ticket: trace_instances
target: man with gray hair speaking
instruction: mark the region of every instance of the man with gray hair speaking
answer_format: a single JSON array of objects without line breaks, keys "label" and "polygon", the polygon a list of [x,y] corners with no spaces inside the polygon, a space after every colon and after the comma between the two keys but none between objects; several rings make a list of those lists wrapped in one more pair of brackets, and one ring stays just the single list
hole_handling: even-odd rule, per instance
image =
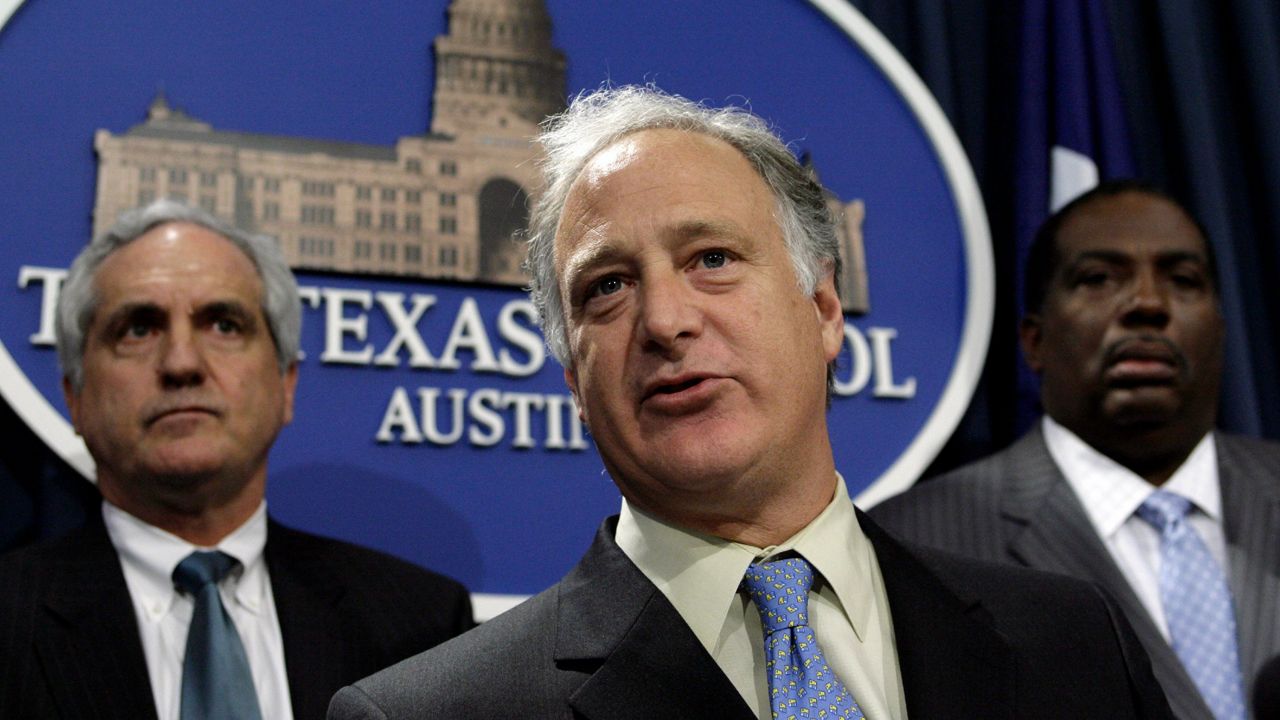
[{"label": "man with gray hair speaking", "polygon": [[1168,712],[1145,657],[1119,613],[1102,593],[1078,581],[906,549],[855,510],[834,464],[826,422],[829,368],[844,340],[844,320],[833,279],[840,261],[823,190],[759,118],[737,108],[712,109],[649,88],[624,86],[579,97],[544,132],[546,186],[533,213],[528,261],[545,334],[623,501],[620,515],[605,521],[584,559],[556,586],[464,636],[342,690],[331,704],[330,718],[756,718],[1166,717]]},{"label": "man with gray hair speaking", "polygon": [[286,528],[267,517],[265,496],[268,451],[293,412],[301,315],[297,286],[273,239],[243,233],[203,212],[168,200],[129,213],[82,251],[69,270],[57,307],[57,342],[70,418],[95,460],[103,510],[80,531],[48,544],[26,548],[0,559],[0,718],[318,718],[336,689],[374,670],[452,637],[472,625],[468,594],[452,580],[376,552]]}]

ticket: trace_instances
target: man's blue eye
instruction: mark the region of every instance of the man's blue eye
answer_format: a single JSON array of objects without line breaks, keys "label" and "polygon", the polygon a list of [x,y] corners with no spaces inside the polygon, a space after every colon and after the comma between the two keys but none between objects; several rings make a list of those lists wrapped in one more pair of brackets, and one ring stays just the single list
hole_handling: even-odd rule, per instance
[{"label": "man's blue eye", "polygon": [[622,289],[622,281],[616,277],[607,277],[598,282],[595,287],[595,294],[600,295],[607,295],[612,294]]},{"label": "man's blue eye", "polygon": [[727,262],[727,258],[724,252],[720,251],[710,251],[703,254],[701,261],[705,268],[713,269],[723,267]]}]

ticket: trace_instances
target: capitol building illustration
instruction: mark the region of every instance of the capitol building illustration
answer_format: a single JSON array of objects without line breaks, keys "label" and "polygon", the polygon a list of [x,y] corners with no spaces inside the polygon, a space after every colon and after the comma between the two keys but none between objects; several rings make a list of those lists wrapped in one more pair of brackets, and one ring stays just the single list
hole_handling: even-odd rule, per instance
[{"label": "capitol building illustration", "polygon": [[[429,133],[399,138],[394,147],[219,130],[173,106],[161,92],[151,103],[145,121],[120,134],[98,129],[94,138],[98,171],[93,219],[95,235],[106,229],[121,212],[165,196],[196,205],[244,229],[276,237],[290,266],[301,270],[525,285],[523,245],[512,236],[526,228],[530,198],[537,190],[535,135],[543,118],[565,108],[565,55],[552,45],[552,23],[543,0],[452,0],[448,8],[448,31],[434,41],[435,77]],[[846,204],[831,196],[832,207],[843,220],[839,228],[846,269],[840,284],[847,311],[865,312],[869,302],[861,233],[862,203]]]}]

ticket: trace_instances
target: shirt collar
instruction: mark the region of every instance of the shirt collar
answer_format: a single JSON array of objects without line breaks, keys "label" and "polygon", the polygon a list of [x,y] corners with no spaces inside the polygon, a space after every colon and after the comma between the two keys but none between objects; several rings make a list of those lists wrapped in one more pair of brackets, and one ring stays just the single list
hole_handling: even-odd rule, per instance
[{"label": "shirt collar", "polygon": [[[1103,538],[1111,538],[1156,489],[1142,477],[1093,448],[1075,434],[1046,415],[1042,420],[1043,433],[1050,454],[1079,498],[1092,523]],[[1209,431],[1199,442],[1187,458],[1163,486],[1166,490],[1188,498],[1195,507],[1217,522],[1221,522],[1221,497],[1218,479],[1218,468],[1213,433]]]},{"label": "shirt collar", "polygon": [[666,596],[706,649],[713,654],[748,565],[758,558],[765,559],[793,550],[807,559],[831,587],[859,638],[868,622],[872,609],[867,580],[870,576],[870,544],[860,528],[843,479],[837,473],[835,493],[831,502],[814,520],[782,544],[767,548],[759,548],[714,537],[669,524],[623,501],[615,538],[620,548]]},{"label": "shirt collar", "polygon": [[231,574],[225,582],[231,582],[237,602],[253,613],[262,611],[268,580],[263,553],[267,535],[266,504],[264,500],[246,522],[219,542],[214,548],[202,548],[166,531],[149,524],[104,500],[102,507],[103,519],[113,545],[129,572],[131,592],[138,593],[146,606],[167,611],[178,595],[171,576],[178,563],[194,551],[216,549],[226,553],[241,562],[241,568]]}]

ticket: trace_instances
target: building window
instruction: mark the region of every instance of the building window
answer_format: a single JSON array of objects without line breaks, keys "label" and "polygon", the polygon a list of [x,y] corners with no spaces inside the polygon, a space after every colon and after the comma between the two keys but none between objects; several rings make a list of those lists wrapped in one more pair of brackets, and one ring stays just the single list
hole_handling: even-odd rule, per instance
[{"label": "building window", "polygon": [[457,204],[457,193],[443,192],[439,196],[439,204],[443,207],[455,207]]},{"label": "building window", "polygon": [[254,178],[249,176],[237,176],[237,188],[241,191],[247,192],[252,190],[254,185]]},{"label": "building window", "polygon": [[380,194],[381,200],[384,202],[394,202],[396,198],[396,190],[393,188],[382,188]]},{"label": "building window", "polygon": [[303,224],[320,225],[326,225],[330,226],[334,224],[335,213],[334,208],[326,206],[308,205],[302,206],[302,215],[301,220]]},{"label": "building window", "polygon": [[279,204],[274,202],[266,202],[263,206],[263,220],[279,220]]},{"label": "building window", "polygon": [[371,244],[369,241],[361,240],[356,240],[354,246],[354,257],[357,259],[367,259],[371,258]]},{"label": "building window", "polygon": [[356,198],[359,200],[370,200],[372,196],[372,191],[370,186],[361,185],[356,187]]},{"label": "building window", "polygon": [[413,203],[421,203],[421,191],[415,190],[407,190],[405,198],[406,202]]},{"label": "building window", "polygon": [[138,201],[139,206],[144,206],[149,204],[155,200],[155,190],[145,189],[139,192]]},{"label": "building window", "polygon": [[217,183],[217,177],[215,173],[203,172],[200,175],[200,185],[203,187],[215,187]]},{"label": "building window", "polygon": [[277,178],[265,178],[263,183],[265,192],[279,192],[280,188],[280,180]]},{"label": "building window", "polygon": [[169,179],[171,183],[178,184],[185,184],[187,180],[187,171],[182,169],[178,169],[170,169],[169,174]]},{"label": "building window", "polygon": [[456,161],[448,160],[442,160],[439,165],[439,171],[442,176],[456,176],[458,172],[458,167]]},{"label": "building window", "polygon": [[370,210],[360,209],[355,212],[355,222],[357,227],[364,228],[372,228],[372,213]]},{"label": "building window", "polygon": [[406,171],[413,174],[421,174],[421,162],[417,159],[410,159],[406,161]]},{"label": "building window", "polygon": [[439,233],[447,235],[455,235],[457,232],[457,219],[454,217],[439,217]]},{"label": "building window", "polygon": [[329,238],[319,238],[303,236],[299,238],[299,251],[301,255],[317,257],[332,257],[334,249],[334,241]]},{"label": "building window", "polygon": [[412,245],[406,245],[404,248],[404,256],[406,263],[415,264],[421,264],[422,255],[420,246]]},{"label": "building window", "polygon": [[421,216],[417,213],[408,213],[405,217],[405,229],[408,231],[417,231],[421,230]]},{"label": "building window", "polygon": [[396,218],[394,212],[383,212],[380,216],[380,221],[379,228],[383,230],[394,230],[396,226]]},{"label": "building window", "polygon": [[456,267],[458,258],[457,248],[452,246],[441,246],[439,249],[439,265],[443,267]]},{"label": "building window", "polygon": [[302,195],[321,197],[333,197],[335,192],[335,184],[327,182],[305,181],[302,184]]},{"label": "building window", "polygon": [[200,207],[208,213],[212,213],[216,212],[216,198],[208,195],[203,195],[200,199]]},{"label": "building window", "polygon": [[144,167],[140,169],[140,180],[144,182],[154,182],[156,179],[156,170],[152,167]]},{"label": "building window", "polygon": [[394,243],[381,243],[379,249],[379,257],[381,261],[388,262],[392,262],[396,261],[397,247]]},{"label": "building window", "polygon": [[187,195],[183,192],[168,192],[168,198],[176,202],[185,204],[187,201]]}]

